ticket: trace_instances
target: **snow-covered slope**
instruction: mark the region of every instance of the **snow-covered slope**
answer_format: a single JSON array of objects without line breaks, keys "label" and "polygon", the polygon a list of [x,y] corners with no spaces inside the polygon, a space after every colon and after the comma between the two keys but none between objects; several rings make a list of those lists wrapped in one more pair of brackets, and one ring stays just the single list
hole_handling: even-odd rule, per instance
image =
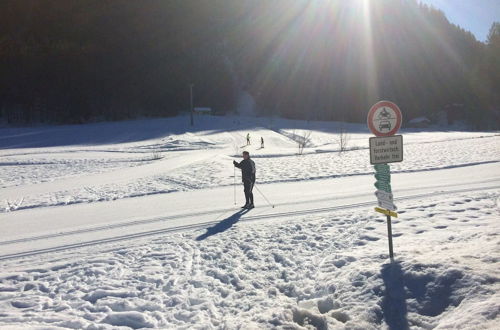
[{"label": "snow-covered slope", "polygon": [[[0,197],[1,211],[118,199],[154,194],[233,185],[232,157],[247,149],[259,163],[258,183],[285,182],[372,174],[372,169],[368,161],[367,141],[370,135],[362,125],[350,125],[348,152],[339,153],[338,132],[340,123],[301,122],[263,118],[217,117],[197,117],[197,126],[192,130],[186,117],[176,118],[48,128],[6,129],[0,133],[0,147],[4,148],[1,159],[2,171]],[[419,133],[411,131],[405,134],[405,162],[393,165],[393,172],[410,172],[494,162],[500,160],[499,135],[494,133],[444,132]],[[300,135],[305,131],[313,132],[305,158],[297,155],[297,145],[289,136]],[[246,147],[246,132],[250,132],[253,145]],[[265,148],[260,148],[260,136],[265,139]]]},{"label": "snow-covered slope", "polygon": [[[329,329],[480,328],[496,328],[500,303],[498,279],[500,195],[500,135],[494,132],[404,131],[405,162],[393,165],[393,188],[401,217],[393,222],[396,263],[388,263],[385,218],[375,212],[374,181],[367,148],[369,134],[363,125],[292,121],[273,118],[199,117],[192,129],[186,116],[174,118],[74,126],[0,129],[0,201],[3,205],[0,216],[0,327],[114,328],[118,327],[201,328],[308,328]],[[257,164],[256,209],[242,213],[234,203],[242,204],[242,191],[231,162],[243,150],[249,150]],[[310,131],[311,140],[303,155],[298,155],[294,137]],[[348,151],[339,152],[338,132],[344,126],[349,132]],[[245,134],[251,134],[252,145],[246,147]],[[272,209],[261,192],[276,206]],[[260,147],[260,136],[265,139],[265,148]]]}]

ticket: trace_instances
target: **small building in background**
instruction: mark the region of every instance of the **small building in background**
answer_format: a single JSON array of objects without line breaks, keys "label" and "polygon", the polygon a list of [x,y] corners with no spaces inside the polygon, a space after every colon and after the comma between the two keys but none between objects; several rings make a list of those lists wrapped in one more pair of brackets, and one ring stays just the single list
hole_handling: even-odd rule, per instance
[{"label": "small building in background", "polygon": [[426,117],[418,117],[413,119],[412,119],[408,122],[407,127],[412,128],[428,128],[431,123],[431,121]]},{"label": "small building in background", "polygon": [[195,114],[200,115],[212,115],[213,113],[212,109],[209,107],[196,107],[193,109]]}]

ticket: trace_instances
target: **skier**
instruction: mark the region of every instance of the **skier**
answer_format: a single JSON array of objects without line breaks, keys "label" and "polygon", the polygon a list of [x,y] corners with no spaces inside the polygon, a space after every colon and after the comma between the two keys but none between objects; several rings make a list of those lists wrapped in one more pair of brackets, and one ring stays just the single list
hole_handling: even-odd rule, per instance
[{"label": "skier", "polygon": [[255,183],[256,177],[255,172],[256,174],[256,169],[254,161],[250,159],[249,151],[244,151],[242,155],[244,159],[240,163],[233,161],[234,166],[241,169],[242,173],[242,181],[244,185],[244,191],[245,195],[246,203],[242,208],[246,209],[250,209],[254,208],[254,202],[253,195],[252,191]]},{"label": "skier", "polygon": [[261,149],[264,148],[264,140],[262,136],[261,139]]},{"label": "skier", "polygon": [[247,146],[251,144],[250,141],[250,135],[248,132],[246,137],[247,141]]}]

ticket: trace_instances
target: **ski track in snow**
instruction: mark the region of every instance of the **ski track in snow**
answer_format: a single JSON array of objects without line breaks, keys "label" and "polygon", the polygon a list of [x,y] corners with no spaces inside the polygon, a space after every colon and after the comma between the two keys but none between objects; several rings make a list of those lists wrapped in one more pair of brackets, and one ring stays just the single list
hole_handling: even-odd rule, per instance
[{"label": "ski track in snow", "polygon": [[[106,231],[112,229],[123,229],[140,225],[158,223],[186,218],[198,217],[214,215],[218,215],[216,220],[205,221],[192,224],[169,227],[160,229],[117,236],[113,236],[101,239],[86,241],[82,241],[77,243],[26,251],[18,252],[12,254],[0,255],[0,261],[37,255],[80,248],[86,246],[90,246],[151,236],[155,236],[200,228],[205,228],[210,225],[215,225],[219,223],[220,215],[233,211],[234,209],[219,209],[208,211],[182,214],[171,216],[166,216],[141,219],[100,226],[96,226],[67,231],[59,231],[55,233],[36,236],[30,236],[9,240],[0,241],[0,245],[8,245],[22,243],[31,243],[42,240],[93,232]],[[246,216],[238,219],[238,222],[243,222],[267,219],[285,218],[296,217],[305,215],[326,213],[339,210],[365,208],[373,205],[373,201],[365,202],[328,207],[323,207],[308,209],[302,209],[294,211],[274,212],[261,212],[256,215]],[[437,191],[429,193],[408,195],[395,198],[395,203],[408,200],[426,198],[434,198],[443,195],[450,195],[460,193],[472,193],[479,190],[486,191],[500,189],[500,186],[483,186],[480,188],[471,188]],[[277,206],[286,206],[287,202]],[[307,205],[307,202],[302,202],[301,204]],[[321,199],[316,199],[316,201],[321,201]]]},{"label": "ski track in snow", "polygon": [[[459,326],[465,328],[481,323],[486,326],[495,324],[500,300],[499,271],[483,273],[483,267],[490,269],[500,258],[498,233],[499,193],[476,193],[448,197],[435,204],[425,199],[404,203],[404,219],[394,221],[394,242],[398,262],[392,266],[386,263],[386,231],[384,218],[361,210],[340,211],[319,215],[308,215],[259,223],[234,223],[225,230],[205,238],[205,230],[189,231],[151,239],[97,249],[92,247],[82,251],[15,261],[3,261],[0,279],[0,324],[17,324],[76,328],[125,326],[133,328],[154,327],[187,329],[198,328],[294,328],[309,324],[319,329],[354,328],[378,329],[387,324],[394,326],[404,324],[420,328]],[[390,317],[391,308],[403,309],[404,313]],[[477,235],[485,237],[481,246],[474,246]],[[469,315],[463,315],[460,310],[469,310]],[[413,244],[405,244],[409,238]]]}]

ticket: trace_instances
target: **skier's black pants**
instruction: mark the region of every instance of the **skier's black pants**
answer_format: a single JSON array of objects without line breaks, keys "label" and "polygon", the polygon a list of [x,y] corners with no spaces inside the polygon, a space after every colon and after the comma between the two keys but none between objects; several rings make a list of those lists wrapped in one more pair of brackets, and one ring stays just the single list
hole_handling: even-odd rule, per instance
[{"label": "skier's black pants", "polygon": [[253,204],[254,202],[252,190],[253,190],[254,183],[250,180],[243,180],[244,186],[244,191],[247,205],[248,204]]}]

